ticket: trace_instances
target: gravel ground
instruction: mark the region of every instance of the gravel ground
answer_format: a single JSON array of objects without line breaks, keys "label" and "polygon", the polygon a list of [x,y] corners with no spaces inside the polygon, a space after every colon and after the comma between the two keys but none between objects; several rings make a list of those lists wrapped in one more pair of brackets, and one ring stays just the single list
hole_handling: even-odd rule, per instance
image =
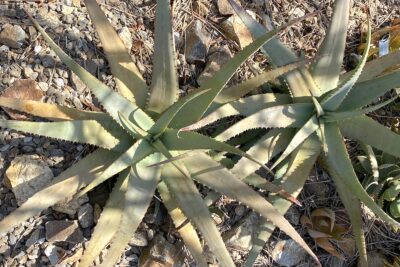
[{"label": "gravel ground", "polygon": [[[23,12],[23,7],[35,15],[59,45],[93,74],[110,86],[114,86],[102,49],[85,8],[78,0],[54,1],[21,1],[1,1],[0,6],[0,31],[10,26],[23,37],[17,44],[2,43],[0,34],[0,93],[20,79],[34,79],[38,84],[44,101],[89,110],[97,110],[97,104],[86,87],[59,61],[38,34]],[[67,207],[51,208],[17,227],[11,233],[0,235],[0,266],[74,266],[89,239],[99,211],[104,203],[100,200],[108,194],[108,187],[104,186],[88,196]],[[220,26],[227,17],[220,14],[215,0],[175,0],[174,34],[179,52],[177,62],[180,79],[180,87],[183,94],[195,87],[201,82],[202,73],[215,51],[223,51],[227,55],[236,53],[242,44],[231,39]],[[281,34],[280,39],[298,51],[303,50],[308,57],[313,56],[328,24],[332,1],[305,0],[293,2],[288,0],[265,1],[261,0],[241,0],[242,6],[255,12],[260,19],[270,18],[273,25],[280,25],[288,20],[316,10],[321,5],[323,9],[320,17],[307,20]],[[55,176],[81,158],[91,152],[93,148],[40,137],[24,135],[12,131],[0,130],[0,181],[5,179],[6,170],[24,155],[32,155],[26,162],[41,162],[45,170],[50,170],[51,176]],[[127,43],[140,71],[148,81],[151,77],[153,37],[154,1],[148,0],[119,1],[115,0],[100,0],[102,8],[113,25]],[[299,217],[304,214],[309,215],[314,208],[329,207],[335,211],[340,222],[349,224],[329,176],[320,170],[315,170],[301,195],[303,208],[292,208],[288,218],[317,252],[325,266],[353,266],[357,257],[349,257],[344,261],[339,261],[316,246],[299,222]],[[155,201],[121,259],[120,266],[136,266],[147,245],[164,245],[171,253],[180,247],[179,238],[163,208]],[[400,254],[400,238],[366,212],[365,226],[368,250],[389,259]],[[220,220],[221,231],[228,232],[249,213],[245,208],[232,200],[224,198],[217,203],[216,221]],[[392,19],[400,16],[400,5],[398,0],[375,0],[370,7],[374,30],[387,25]],[[356,53],[362,29],[365,24],[365,1],[355,0],[350,21],[347,54]],[[209,48],[204,56],[188,63],[189,30],[197,21],[202,22]],[[3,181],[0,185],[0,219],[16,209],[20,201]],[[260,53],[252,57],[240,69],[234,79],[238,81],[249,78],[268,65]],[[276,266],[272,258],[272,248],[270,243],[256,263],[260,266]],[[245,250],[231,247],[231,252],[239,267],[247,255]],[[68,236],[50,235],[59,228],[72,230]],[[286,237],[277,230],[271,240],[276,241]],[[351,66],[351,57],[346,57],[346,68]],[[8,114],[0,110],[0,118],[8,118]],[[193,264],[188,259],[176,266]],[[306,258],[300,266],[311,266]],[[59,221],[69,221],[67,225]]]}]

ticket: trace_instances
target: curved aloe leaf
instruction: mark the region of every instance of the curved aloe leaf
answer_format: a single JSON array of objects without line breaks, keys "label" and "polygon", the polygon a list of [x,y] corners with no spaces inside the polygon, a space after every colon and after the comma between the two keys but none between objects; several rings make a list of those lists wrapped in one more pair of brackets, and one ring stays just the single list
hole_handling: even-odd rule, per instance
[{"label": "curved aloe leaf", "polygon": [[13,227],[55,204],[73,197],[74,194],[81,188],[87,185],[92,180],[101,175],[101,174],[108,165],[117,158],[118,154],[102,149],[97,149],[97,150],[63,172],[52,181],[49,186],[40,191],[30,198],[17,209],[0,221],[0,232],[3,233],[10,231]]},{"label": "curved aloe leaf", "polygon": [[[251,156],[258,160],[258,161],[267,163],[274,157],[285,149],[289,143],[293,135],[293,131],[290,129],[272,129],[258,140],[247,152]],[[230,171],[236,176],[240,178],[246,178],[253,173],[259,169],[259,166],[245,158],[241,158],[234,166]]]},{"label": "curved aloe leaf", "polygon": [[371,25],[369,21],[368,26],[367,47],[364,51],[362,59],[356,68],[353,72],[351,76],[330,95],[325,99],[321,103],[325,111],[332,111],[337,110],[351,90],[361,74],[364,67],[366,63],[369,53],[371,41]]},{"label": "curved aloe leaf", "polygon": [[157,187],[159,193],[163,201],[163,203],[166,207],[173,221],[175,226],[189,251],[196,263],[200,267],[207,267],[208,265],[203,254],[203,248],[198,235],[192,224],[188,222],[186,217],[183,213],[181,209],[179,209],[178,204],[169,191],[165,183],[164,182],[160,182]]},{"label": "curved aloe leaf", "polygon": [[227,250],[220,234],[212,219],[209,211],[195,185],[193,181],[182,174],[171,164],[165,164],[162,173],[162,179],[166,184],[169,190],[187,217],[199,231],[218,260],[219,264],[223,266],[229,266],[233,267],[235,266]]},{"label": "curved aloe leaf", "polygon": [[225,104],[216,109],[207,115],[199,121],[189,126],[187,126],[181,129],[183,131],[189,131],[199,129],[220,119],[236,115],[249,116],[263,109],[279,105],[287,104],[291,103],[291,98],[286,94],[279,94],[267,93],[247,97]]},{"label": "curved aloe leaf", "polygon": [[339,174],[339,182],[344,183],[351,192],[356,197],[368,207],[380,218],[389,224],[396,228],[400,228],[400,223],[396,221],[384,212],[366,192],[360,183],[354,171],[341,134],[338,127],[335,123],[326,123],[325,139],[329,153],[326,154],[326,160],[331,170]]},{"label": "curved aloe leaf", "polygon": [[127,190],[125,194],[125,204],[118,230],[113,237],[108,251],[101,266],[105,267],[114,266],[120,257],[121,253],[128,244],[143,218],[151,202],[158,183],[160,179],[161,171],[161,167],[147,168],[148,165],[153,164],[161,160],[161,154],[155,153],[136,164],[132,166],[129,174]]},{"label": "curved aloe leaf", "polygon": [[101,112],[96,112],[80,110],[64,106],[61,106],[54,104],[43,103],[38,101],[20,99],[4,97],[0,97],[0,106],[27,113],[36,116],[53,120],[95,120],[100,121],[111,120],[111,118],[108,114]]},{"label": "curved aloe leaf", "polygon": [[210,89],[210,91],[203,95],[193,100],[193,105],[184,107],[181,111],[183,115],[179,116],[179,120],[175,120],[172,122],[173,128],[181,128],[197,121],[207,110],[229,80],[240,66],[243,63],[265,43],[275,36],[278,32],[287,27],[302,20],[303,18],[294,20],[283,26],[277,29],[264,34],[234,56],[230,61],[223,65],[219,71],[210,79],[204,82],[201,88],[206,89]]},{"label": "curved aloe leaf", "polygon": [[[309,174],[321,150],[321,146],[316,136],[312,135],[292,154],[289,162],[289,166],[283,177],[279,181],[283,189],[290,194],[295,197],[300,193]],[[263,220],[260,224],[259,229],[259,233],[257,237],[254,241],[245,264],[246,267],[252,267],[258,256],[262,250],[265,244],[271,235],[275,228],[273,224],[267,220]],[[292,204],[290,201],[277,197],[269,197],[268,199],[273,205],[283,216]]]},{"label": "curved aloe leaf", "polygon": [[354,110],[362,107],[369,104],[377,98],[381,96],[392,89],[396,87],[400,87],[400,71],[394,71],[394,72],[381,76],[372,80],[356,84],[342,103],[339,108],[340,111]]},{"label": "curved aloe leaf", "polygon": [[27,14],[34,25],[42,35],[51,48],[61,60],[65,64],[85,83],[104,107],[106,111],[110,114],[112,118],[119,123],[118,112],[122,113],[126,117],[140,126],[142,129],[147,130],[153,125],[152,119],[143,111],[124,97],[115,92],[110,88],[101,82],[78,64],[70,57],[52,40],[38,23],[28,12]]},{"label": "curved aloe leaf", "polygon": [[95,0],[85,0],[85,5],[98,34],[101,42],[117,86],[118,90],[124,97],[137,104],[140,108],[144,109],[148,93],[148,88],[140,73],[123,43],[102,11]]},{"label": "curved aloe leaf", "polygon": [[158,119],[149,131],[150,134],[159,135],[165,131],[178,112],[187,104],[192,100],[195,98],[200,96],[209,91],[210,90],[200,90],[202,91],[198,91],[193,94],[188,95],[169,107]]},{"label": "curved aloe leaf", "polygon": [[[400,50],[392,52],[386,55],[370,61],[366,63],[362,73],[359,78],[357,82],[358,83],[366,81],[374,82],[375,78],[380,75],[394,67],[398,65],[400,61]],[[341,77],[341,80],[346,80],[352,72],[348,72]]]},{"label": "curved aloe leaf", "polygon": [[186,158],[182,160],[191,172],[193,179],[223,194],[236,199],[259,213],[264,217],[271,221],[294,240],[313,257],[316,262],[319,263],[318,259],[301,237],[285,218],[267,201],[248,186],[242,181],[234,176],[225,168],[206,155],[202,154],[195,158]]},{"label": "curved aloe leaf", "polygon": [[373,112],[389,104],[394,101],[398,98],[397,94],[396,96],[376,105],[370,106],[364,109],[351,111],[333,112],[329,112],[324,115],[323,120],[326,122],[335,122],[341,120],[348,119],[352,117],[356,117]]},{"label": "curved aloe leaf", "polygon": [[368,164],[369,170],[372,175],[372,176],[374,179],[374,181],[378,182],[379,176],[379,168],[376,156],[374,152],[372,147],[369,145],[363,144],[362,142],[361,146],[363,150],[366,154],[368,159]]},{"label": "curved aloe leaf", "polygon": [[57,122],[34,122],[7,120],[0,120],[0,127],[15,130],[20,132],[49,137],[61,140],[93,145],[107,149],[120,150],[125,148],[133,140],[120,129],[113,128],[112,123],[106,121],[84,120],[65,121]]},{"label": "curved aloe leaf", "polygon": [[336,0],[334,5],[333,15],[326,35],[317,53],[317,57],[319,57],[315,63],[311,67],[311,72],[315,82],[322,92],[325,93],[335,88],[338,84],[340,74],[343,62],[346,40],[349,17],[350,1],[346,0]]},{"label": "curved aloe leaf", "polygon": [[305,125],[299,129],[296,133],[293,138],[287,146],[287,147],[279,158],[274,164],[271,168],[275,168],[277,166],[296,149],[312,134],[319,128],[318,118],[314,115],[305,123]]},{"label": "curved aloe leaf", "polygon": [[260,128],[289,128],[296,127],[300,128],[306,123],[309,118],[309,116],[313,110],[313,105],[310,103],[296,103],[294,104],[280,105],[264,109],[256,113],[241,120],[230,127],[218,136],[218,140],[224,141],[229,139],[239,134],[244,131],[251,129]]},{"label": "curved aloe leaf", "polygon": [[155,152],[152,146],[145,140],[142,140],[137,142],[128,149],[123,153],[104,170],[101,175],[92,180],[86,187],[77,194],[77,198],[85,194],[112,176],[117,174],[125,169],[130,166],[142,160],[147,157],[154,152]]},{"label": "curved aloe leaf", "polygon": [[202,149],[213,150],[230,153],[242,157],[244,157],[257,164],[266,171],[270,172],[272,171],[268,168],[261,162],[239,149],[228,144],[219,141],[209,137],[193,132],[184,132],[180,133],[176,130],[166,130],[160,139],[163,144],[167,147],[169,151],[178,150],[176,151],[189,150]]},{"label": "curved aloe leaf", "polygon": [[223,89],[220,94],[216,97],[215,102],[220,103],[226,103],[237,100],[245,95],[249,93],[258,87],[271,81],[277,78],[306,64],[309,61],[300,61],[295,63],[290,64],[274,69],[266,71],[263,73],[256,76],[237,85]]},{"label": "curved aloe leaf", "polygon": [[84,253],[79,263],[79,267],[89,267],[97,257],[110,241],[114,235],[117,231],[119,226],[125,204],[125,196],[127,188],[128,182],[128,177],[130,169],[129,167],[125,171],[121,172],[115,185],[110,195],[106,205],[103,210],[92,235],[89,244]]},{"label": "curved aloe leaf", "polygon": [[259,189],[265,190],[272,193],[279,195],[281,197],[286,199],[299,206],[303,206],[301,204],[296,198],[285,191],[284,191],[282,187],[276,185],[262,177],[254,173],[241,180],[243,180],[243,181],[247,184],[255,187]]},{"label": "curved aloe leaf", "polygon": [[[305,68],[300,68],[300,69],[292,71],[284,75],[293,96],[297,98],[311,95],[318,96],[322,93],[317,87],[309,71]],[[271,61],[272,64],[279,67],[299,61],[294,52],[284,45],[277,38],[273,38],[261,48],[262,50]],[[232,0],[228,1],[236,12],[255,38],[256,38],[262,35],[267,31],[264,26],[263,26],[255,20],[240,6]]]},{"label": "curved aloe leaf", "polygon": [[400,158],[400,135],[393,132],[389,129],[370,118],[366,116],[360,116],[358,117],[353,117],[353,118],[341,121],[338,123],[340,130],[344,136],[353,139],[357,140],[361,142],[372,146],[387,153]]},{"label": "curved aloe leaf", "polygon": [[341,180],[340,178],[340,174],[331,169],[328,164],[324,163],[324,168],[328,168],[327,169],[333,180],[338,189],[339,196],[345,207],[350,220],[352,226],[352,230],[359,253],[359,266],[368,266],[367,259],[367,255],[365,239],[363,230],[362,226],[362,222],[361,203]]},{"label": "curved aloe leaf", "polygon": [[155,30],[153,70],[152,79],[150,90],[149,101],[147,106],[147,110],[158,113],[161,113],[174,103],[178,98],[178,80],[176,72],[176,65],[175,48],[172,30],[171,5],[170,0],[157,0]]}]

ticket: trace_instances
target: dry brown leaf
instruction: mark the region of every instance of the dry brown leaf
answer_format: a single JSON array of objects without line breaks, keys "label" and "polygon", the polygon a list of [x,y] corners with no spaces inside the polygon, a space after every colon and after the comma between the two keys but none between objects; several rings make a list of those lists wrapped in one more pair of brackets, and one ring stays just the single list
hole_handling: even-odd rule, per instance
[{"label": "dry brown leaf", "polygon": [[[14,82],[11,86],[7,88],[2,92],[1,96],[19,99],[41,101],[44,95],[38,85],[34,80],[28,79],[21,79],[23,80],[18,80]],[[23,113],[12,110],[7,108],[3,108],[6,113],[12,118],[18,120],[28,120],[29,117]]]}]

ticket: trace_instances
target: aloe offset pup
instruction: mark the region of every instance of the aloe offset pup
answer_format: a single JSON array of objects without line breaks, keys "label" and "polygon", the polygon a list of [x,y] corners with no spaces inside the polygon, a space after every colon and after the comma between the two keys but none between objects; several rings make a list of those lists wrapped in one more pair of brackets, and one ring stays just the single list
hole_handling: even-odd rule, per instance
[{"label": "aloe offset pup", "polygon": [[377,154],[371,146],[363,146],[366,155],[357,156],[358,163],[354,165],[358,173],[365,175],[362,180],[362,184],[368,193],[373,197],[380,207],[384,209],[389,215],[398,220],[400,219],[400,159],[386,153],[381,153]]},{"label": "aloe offset pup", "polygon": [[[267,162],[278,156],[271,167],[276,169],[275,184],[281,186],[287,192],[295,196],[299,194],[314,164],[318,162],[328,171],[337,187],[340,196],[350,218],[360,256],[360,266],[367,266],[366,246],[362,228],[361,203],[367,206],[380,218],[398,230],[400,224],[383,211],[368,194],[359,182],[351,163],[344,141],[345,137],[370,145],[395,157],[400,157],[400,136],[384,126],[365,115],[396,100],[397,94],[392,98],[381,103],[363,108],[392,89],[400,86],[400,70],[385,72],[400,63],[400,51],[367,63],[371,31],[370,26],[368,32],[368,45],[356,69],[341,75],[346,39],[348,20],[351,1],[345,0],[336,0],[331,23],[326,36],[317,53],[317,59],[309,68],[305,66],[283,75],[283,84],[287,85],[287,93],[266,93],[237,100],[231,99],[217,98],[218,105],[206,117],[192,125],[183,128],[183,130],[194,130],[220,119],[240,114],[245,117],[218,135],[216,139],[226,141],[238,136],[247,136],[262,129],[272,129],[255,141],[251,139],[247,153],[261,162]],[[274,38],[263,46],[263,50],[273,66],[278,67],[298,61],[296,54],[285,46],[278,39]],[[275,227],[266,219],[260,227],[260,231],[247,259],[246,266],[252,266]],[[256,38],[268,31],[244,11],[235,1],[229,0],[232,6]],[[243,180],[252,181],[255,171],[260,167],[243,158],[230,171]],[[287,211],[292,203],[284,199],[271,196],[271,200],[282,215]],[[252,103],[251,109],[242,103]]]},{"label": "aloe offset pup", "polygon": [[[0,97],[1,106],[24,112],[53,121],[49,122],[35,122],[0,120],[0,127],[62,140],[97,146],[96,150],[62,173],[47,187],[36,194],[0,222],[0,232],[7,232],[24,220],[55,204],[84,194],[108,179],[118,174],[117,180],[82,258],[78,266],[90,266],[102,250],[109,244],[110,248],[103,259],[102,266],[114,266],[144,216],[157,189],[181,236],[192,256],[200,266],[207,266],[199,236],[199,232],[215,255],[221,266],[235,266],[196,186],[195,181],[241,202],[270,220],[296,241],[318,262],[317,258],[295,230],[273,206],[244,182],[204,152],[199,153],[192,157],[183,157],[186,151],[199,150],[224,152],[247,158],[259,166],[267,168],[250,156],[233,146],[194,132],[178,132],[181,127],[197,121],[210,108],[212,103],[239,66],[258,49],[275,35],[277,31],[265,34],[238,54],[198,90],[179,100],[172,32],[170,2],[166,0],[157,0],[155,32],[154,65],[151,86],[147,86],[125,48],[95,0],[85,0],[86,6],[97,30],[117,85],[118,93],[112,90],[81,67],[58,46],[29,14],[30,18],[48,44],[62,61],[87,85],[103,107],[104,112],[92,112],[33,101]],[[272,79],[301,65],[296,63],[261,76]],[[233,95],[241,95],[247,92],[235,90],[227,90]]]}]

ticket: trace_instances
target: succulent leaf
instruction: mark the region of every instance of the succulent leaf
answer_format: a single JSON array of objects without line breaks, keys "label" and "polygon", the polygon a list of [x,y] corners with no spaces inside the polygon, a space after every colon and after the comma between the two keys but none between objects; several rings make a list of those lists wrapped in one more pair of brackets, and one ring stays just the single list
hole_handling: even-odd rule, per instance
[{"label": "succulent leaf", "polygon": [[274,69],[266,71],[265,72],[254,77],[239,84],[223,89],[219,95],[217,96],[215,101],[218,103],[226,103],[237,100],[252,91],[256,88],[273,80],[277,78],[306,64],[309,61],[301,61],[294,63],[290,64]]},{"label": "succulent leaf", "polygon": [[400,228],[400,223],[397,222],[384,212],[365,191],[359,181],[354,171],[341,134],[338,126],[334,123],[327,123],[326,125],[325,138],[329,153],[326,154],[326,161],[329,166],[328,169],[339,174],[339,178],[338,183],[343,183],[352,193],[356,197],[372,210],[377,216],[389,224],[396,228]]},{"label": "succulent leaf", "polygon": [[95,178],[100,176],[106,167],[117,158],[118,154],[107,150],[97,149],[97,150],[63,172],[58,176],[45,188],[38,192],[10,214],[0,221],[0,232],[3,233],[10,231],[14,227],[42,211],[59,202],[71,199],[78,190],[88,184]]},{"label": "succulent leaf", "polygon": [[121,253],[128,244],[143,218],[150,204],[160,178],[161,172],[161,167],[147,168],[148,165],[153,164],[161,160],[161,153],[155,153],[136,164],[133,163],[129,173],[127,189],[125,195],[125,203],[119,227],[112,239],[110,247],[101,265],[103,267],[114,266],[120,257]]},{"label": "succulent leaf", "polygon": [[145,140],[140,140],[134,144],[116,159],[103,171],[101,175],[92,180],[86,187],[77,194],[78,197],[83,195],[91,190],[105,181],[109,178],[117,174],[125,169],[130,166],[142,160],[147,157],[154,152],[155,152],[152,146]]},{"label": "succulent leaf", "polygon": [[323,120],[326,122],[335,122],[341,120],[348,119],[352,117],[356,117],[373,112],[391,103],[396,100],[398,97],[397,95],[381,103],[374,105],[368,107],[360,110],[344,111],[340,112],[328,112],[323,116]]},{"label": "succulent leaf", "polygon": [[40,117],[55,121],[62,120],[93,120],[102,121],[111,120],[111,118],[108,114],[101,112],[86,111],[59,105],[53,104],[44,103],[37,101],[3,97],[0,96],[0,106],[8,108]]},{"label": "succulent leaf", "polygon": [[242,64],[264,44],[273,38],[278,32],[287,27],[302,20],[302,18],[290,22],[283,26],[262,35],[234,56],[230,61],[223,65],[219,71],[210,79],[206,80],[201,87],[203,89],[211,89],[210,91],[192,101],[192,105],[184,107],[181,111],[186,116],[180,116],[178,120],[174,120],[172,124],[174,128],[181,128],[195,122],[201,118],[229,80],[240,66]]},{"label": "succulent leaf", "polygon": [[140,73],[123,43],[104,14],[95,0],[85,0],[85,5],[98,34],[101,42],[117,86],[119,92],[126,98],[141,108],[145,107],[146,100],[148,92],[148,88]]},{"label": "succulent leaf", "polygon": [[350,1],[346,0],[336,0],[334,4],[334,10],[327,33],[317,53],[317,60],[311,67],[312,76],[315,82],[322,92],[325,93],[335,88],[338,84],[340,74],[343,62],[346,40],[349,17]]},{"label": "succulent leaf", "polygon": [[213,150],[230,153],[242,157],[244,157],[257,164],[258,166],[271,173],[271,170],[262,163],[250,155],[235,147],[228,144],[200,134],[193,132],[180,132],[176,130],[167,130],[160,138],[161,141],[166,147],[169,151],[174,151],[191,150],[200,149]]},{"label": "succulent leaf", "polygon": [[[314,258],[317,263],[319,263],[318,259],[301,237],[284,217],[267,201],[259,195],[239,179],[232,175],[229,171],[206,155],[202,154],[195,158],[186,158],[182,160],[188,167],[194,179],[203,184],[223,194],[236,199],[248,206],[272,222],[294,240]],[[222,178],[217,180],[216,177]]]},{"label": "succulent leaf", "polygon": [[[285,149],[289,143],[294,133],[291,129],[272,129],[258,140],[247,152],[250,155],[256,159],[261,162],[268,162],[274,157]],[[235,175],[240,178],[242,177],[246,179],[250,175],[259,169],[259,165],[252,162],[245,158],[241,158],[234,166],[230,171]]]},{"label": "succulent leaf", "polygon": [[274,106],[286,104],[290,104],[291,97],[285,94],[279,94],[267,93],[263,94],[255,95],[239,99],[225,104],[217,108],[197,122],[191,125],[185,127],[180,130],[185,131],[190,131],[194,130],[199,129],[220,119],[236,115],[249,116],[263,109]]},{"label": "succulent leaf", "polygon": [[[368,58],[371,41],[371,25],[369,21],[368,23],[367,46],[362,56],[362,58],[355,70],[353,72],[351,76],[335,89],[333,93],[323,100],[321,104],[326,111],[333,111],[337,110],[351,90],[361,74],[364,67]],[[344,0],[339,1],[346,2],[348,6],[348,1]]]},{"label": "succulent leaf", "polygon": [[[301,97],[313,95],[316,96],[320,96],[321,92],[315,83],[309,71],[305,68],[301,68],[290,72],[284,76],[294,97]],[[299,61],[294,52],[287,47],[276,38],[273,38],[261,48],[266,56],[270,59],[272,64],[279,67]],[[267,31],[264,26],[263,26],[255,20],[240,6],[232,0],[228,0],[235,11],[255,38],[256,38],[262,35]]]},{"label": "succulent leaf", "polygon": [[208,92],[210,90],[200,90],[202,91],[197,91],[194,93],[186,96],[182,98],[177,102],[169,107],[158,119],[149,131],[150,134],[159,135],[160,135],[164,132],[180,110],[187,104],[192,100]]},{"label": "succulent leaf", "polygon": [[260,128],[290,128],[294,127],[298,128],[303,126],[308,120],[310,115],[313,110],[313,105],[310,103],[296,103],[294,104],[280,105],[264,109],[256,113],[241,120],[230,127],[220,134],[217,139],[223,141],[227,140],[239,134],[244,131],[251,129]]},{"label": "succulent leaf", "polygon": [[[366,63],[365,67],[364,67],[363,71],[358,80],[358,83],[366,81],[374,82],[376,77],[383,74],[385,72],[398,65],[400,61],[400,50],[392,52],[386,55],[370,61]],[[341,78],[341,80],[344,80],[348,78],[351,73],[352,72],[349,72],[344,74]]]},{"label": "succulent leaf", "polygon": [[167,186],[164,182],[160,182],[157,187],[164,204],[166,207],[180,235],[193,258],[196,262],[199,267],[207,267],[208,265],[203,253],[203,248],[198,235],[195,229],[191,223],[187,222],[187,218],[179,207],[178,203],[176,201],[168,190]]},{"label": "succulent leaf", "polygon": [[86,249],[79,263],[79,267],[89,267],[100,253],[107,245],[111,240],[114,235],[117,231],[120,224],[121,219],[125,204],[125,196],[127,188],[128,182],[128,176],[131,168],[128,168],[122,172],[121,172],[115,185],[110,195],[106,205],[103,210],[92,235],[89,244]]},{"label": "succulent leaf", "polygon": [[352,226],[352,230],[359,253],[359,262],[360,266],[367,266],[367,257],[366,244],[362,224],[361,204],[359,200],[355,196],[351,190],[341,181],[340,173],[331,168],[330,169],[330,165],[325,163],[324,166],[329,172],[336,186],[337,186],[339,195],[345,207],[350,220]]},{"label": "succulent leaf", "polygon": [[395,71],[388,74],[386,74],[375,79],[360,83],[357,83],[349,93],[342,103],[339,108],[340,111],[355,110],[369,104],[377,98],[381,96],[392,89],[396,87],[400,87],[400,71]]},{"label": "succulent leaf", "polygon": [[[7,120],[0,120],[0,127],[15,130],[20,132],[43,136],[57,139],[67,141],[93,145],[107,149],[117,150],[118,151],[126,149],[129,144],[130,139],[122,129],[117,126],[117,128],[109,121],[83,120],[64,121],[56,122],[34,122]],[[97,134],[93,134],[94,131]]]},{"label": "succulent leaf", "polygon": [[175,197],[175,199],[187,217],[199,231],[217,258],[217,259],[222,266],[229,266],[233,267],[235,266],[225,246],[221,236],[212,219],[209,211],[195,185],[193,181],[182,174],[171,164],[167,164],[163,166],[162,174],[162,178],[171,194]]},{"label": "succulent leaf", "polygon": [[386,127],[382,125],[370,118],[365,116],[358,116],[360,117],[355,117],[345,120],[339,122],[339,128],[343,135],[354,140],[357,140],[361,142],[372,146],[380,150],[397,157],[400,157],[400,135],[396,134]]},{"label": "succulent leaf", "polygon": [[175,48],[172,29],[172,20],[171,16],[172,12],[171,7],[173,1],[167,0],[157,0],[156,11],[155,33],[154,48],[154,55],[152,80],[150,88],[149,103],[148,101],[147,110],[152,112],[161,113],[174,103],[177,99],[179,95],[178,92],[178,82],[176,64]]},{"label": "succulent leaf", "polygon": [[[305,141],[290,157],[288,169],[282,168],[286,171],[282,178],[278,181],[284,190],[295,197],[299,194],[303,187],[305,182],[308,177],[311,170],[314,165],[318,155],[321,150],[321,146],[315,135],[313,135]],[[275,226],[269,221],[264,219],[260,224],[258,234],[254,241],[245,264],[246,267],[252,267],[261,251],[274,230]],[[274,196],[267,198],[281,214],[285,214],[292,204],[290,201]]]},{"label": "succulent leaf", "polygon": [[117,93],[96,78],[78,64],[61,49],[48,35],[35,19],[28,13],[27,14],[31,21],[41,34],[51,48],[61,60],[65,64],[85,83],[103,106],[104,108],[117,123],[119,123],[118,113],[122,113],[126,117],[140,126],[142,129],[147,130],[153,125],[153,120],[143,111],[133,103],[131,103],[128,99]]},{"label": "succulent leaf", "polygon": [[274,164],[271,168],[275,168],[277,166],[296,149],[312,134],[319,128],[318,118],[314,115],[304,124],[305,125],[299,129],[296,133],[293,138],[287,146],[287,147],[279,158]]}]

